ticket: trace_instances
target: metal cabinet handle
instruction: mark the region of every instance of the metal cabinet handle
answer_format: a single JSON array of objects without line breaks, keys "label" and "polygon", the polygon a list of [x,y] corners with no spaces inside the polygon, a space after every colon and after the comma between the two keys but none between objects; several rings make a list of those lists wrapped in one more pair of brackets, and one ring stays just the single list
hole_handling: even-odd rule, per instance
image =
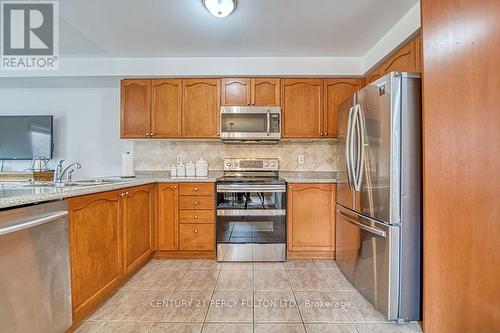
[{"label": "metal cabinet handle", "polygon": [[124,193],[121,193],[120,196],[123,197],[127,194]]},{"label": "metal cabinet handle", "polygon": [[145,136],[148,137],[149,135],[149,133],[145,133]]},{"label": "metal cabinet handle", "polygon": [[153,131],[151,134],[150,132],[150,136],[154,136],[155,134]]},{"label": "metal cabinet handle", "polygon": [[198,233],[198,230],[196,229],[194,229],[194,233]]},{"label": "metal cabinet handle", "polygon": [[196,201],[195,200],[194,205],[198,205],[199,203],[200,202]]},{"label": "metal cabinet handle", "polygon": [[319,135],[324,136],[324,133],[322,132],[319,133],[321,134]]},{"label": "metal cabinet handle", "polygon": [[198,188],[196,187],[195,186],[194,191],[198,191]]},{"label": "metal cabinet handle", "polygon": [[177,186],[174,185],[173,188],[176,189],[177,189]]},{"label": "metal cabinet handle", "polygon": [[194,219],[197,220],[198,220],[198,216],[194,216]]},{"label": "metal cabinet handle", "polygon": [[325,131],[324,136],[327,136],[328,134],[328,132],[326,132]]}]

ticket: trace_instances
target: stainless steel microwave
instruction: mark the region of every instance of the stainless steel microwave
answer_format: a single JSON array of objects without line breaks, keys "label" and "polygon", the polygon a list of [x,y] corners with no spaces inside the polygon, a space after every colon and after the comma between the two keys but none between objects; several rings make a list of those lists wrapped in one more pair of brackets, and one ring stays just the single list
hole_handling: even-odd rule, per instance
[{"label": "stainless steel microwave", "polygon": [[225,141],[278,141],[281,137],[281,107],[265,107],[243,106],[223,106],[220,110],[220,138]]}]

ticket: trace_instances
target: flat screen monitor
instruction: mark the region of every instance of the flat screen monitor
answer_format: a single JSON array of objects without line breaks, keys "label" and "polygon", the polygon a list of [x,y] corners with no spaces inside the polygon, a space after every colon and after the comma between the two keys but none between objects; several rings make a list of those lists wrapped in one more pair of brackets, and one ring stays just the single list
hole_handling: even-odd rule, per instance
[{"label": "flat screen monitor", "polygon": [[0,116],[0,160],[30,160],[36,157],[52,158],[53,150],[53,116]]}]

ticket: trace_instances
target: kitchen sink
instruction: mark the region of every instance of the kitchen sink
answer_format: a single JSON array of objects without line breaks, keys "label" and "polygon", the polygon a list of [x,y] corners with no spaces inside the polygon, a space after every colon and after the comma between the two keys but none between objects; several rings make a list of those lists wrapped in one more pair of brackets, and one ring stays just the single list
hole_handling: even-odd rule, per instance
[{"label": "kitchen sink", "polygon": [[20,187],[33,188],[56,187],[56,188],[75,187],[81,187],[101,185],[106,185],[131,181],[132,180],[114,179],[87,179],[83,180],[80,180],[68,183],[66,182],[61,183],[47,182],[32,182],[25,184],[20,185]]}]

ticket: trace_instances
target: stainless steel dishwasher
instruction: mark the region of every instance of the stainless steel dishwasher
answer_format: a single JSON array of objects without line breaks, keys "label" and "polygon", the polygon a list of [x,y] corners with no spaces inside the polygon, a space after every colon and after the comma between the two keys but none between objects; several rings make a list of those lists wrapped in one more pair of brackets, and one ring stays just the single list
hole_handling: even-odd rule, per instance
[{"label": "stainless steel dishwasher", "polygon": [[71,303],[68,219],[67,203],[63,200],[0,211],[0,332],[6,333],[17,332],[43,333],[48,332],[54,333],[63,332],[71,325]]}]

